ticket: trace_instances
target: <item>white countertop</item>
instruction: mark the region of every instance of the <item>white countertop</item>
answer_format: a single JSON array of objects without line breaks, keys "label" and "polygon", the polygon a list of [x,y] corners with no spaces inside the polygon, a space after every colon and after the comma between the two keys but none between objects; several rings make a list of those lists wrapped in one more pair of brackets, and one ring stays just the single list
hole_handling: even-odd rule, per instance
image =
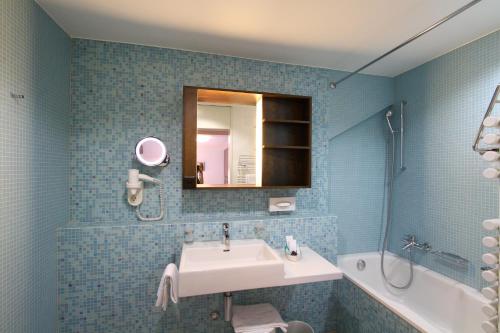
[{"label": "white countertop", "polygon": [[[341,279],[343,275],[342,271],[310,248],[305,246],[301,247],[302,255],[300,261],[291,261],[286,258],[283,249],[273,249],[267,246],[263,240],[238,240],[231,243],[232,249],[231,253],[222,254],[220,242],[201,242],[183,246],[183,253],[190,251],[191,260],[181,258],[179,273],[179,297],[185,297],[208,294],[302,284]],[[247,253],[264,253],[269,251],[265,261],[258,257],[248,256]],[[202,251],[192,252],[197,249],[203,249]],[[247,249],[248,245],[254,249]]]},{"label": "white countertop", "polygon": [[308,247],[301,247],[302,255],[302,259],[296,262],[288,260],[285,255],[283,250],[275,250],[283,258],[285,274],[283,280],[280,286],[299,284],[333,280],[341,279],[343,276],[343,272],[337,267]]}]

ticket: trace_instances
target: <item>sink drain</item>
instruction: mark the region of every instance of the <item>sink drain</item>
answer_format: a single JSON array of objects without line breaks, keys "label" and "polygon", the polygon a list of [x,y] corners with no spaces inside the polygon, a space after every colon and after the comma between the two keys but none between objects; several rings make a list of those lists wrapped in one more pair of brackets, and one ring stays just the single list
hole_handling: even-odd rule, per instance
[{"label": "sink drain", "polygon": [[366,267],[366,262],[364,260],[360,259],[359,261],[358,259],[356,266],[359,271],[363,271]]}]

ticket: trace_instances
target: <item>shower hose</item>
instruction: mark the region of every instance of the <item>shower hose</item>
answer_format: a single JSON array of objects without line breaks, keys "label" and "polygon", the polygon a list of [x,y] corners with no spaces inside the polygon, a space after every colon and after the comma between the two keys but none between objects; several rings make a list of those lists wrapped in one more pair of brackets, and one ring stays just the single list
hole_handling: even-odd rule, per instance
[{"label": "shower hose", "polygon": [[392,112],[385,115],[390,128],[391,134],[392,152],[390,160],[391,160],[389,172],[389,176],[387,202],[387,216],[384,236],[381,255],[381,261],[380,265],[381,271],[383,278],[388,284],[394,288],[399,289],[407,289],[412,284],[413,278],[413,262],[412,253],[413,255],[412,247],[409,247],[409,256],[410,276],[407,282],[402,285],[398,285],[390,281],[386,274],[384,264],[385,253],[388,247],[388,242],[392,221],[392,200],[393,188],[394,174],[395,152],[395,140],[394,131],[390,123],[389,117],[392,116]]}]

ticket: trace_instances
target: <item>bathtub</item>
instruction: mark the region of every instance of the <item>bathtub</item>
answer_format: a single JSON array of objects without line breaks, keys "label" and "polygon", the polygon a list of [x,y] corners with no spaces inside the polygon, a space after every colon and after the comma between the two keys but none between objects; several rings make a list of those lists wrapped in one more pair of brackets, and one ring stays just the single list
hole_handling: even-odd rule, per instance
[{"label": "bathtub", "polygon": [[[380,254],[377,252],[338,255],[338,265],[344,273],[345,277],[396,314],[422,332],[437,333],[478,333],[483,332],[480,326],[482,321],[487,319],[481,310],[481,306],[488,301],[481,293],[472,288],[419,265],[414,265],[414,281],[408,290],[399,290],[388,286],[383,280],[380,270]],[[408,261],[402,258],[386,252],[385,260],[386,274],[393,283],[402,284],[406,281],[409,275]],[[358,260],[364,260],[366,264],[365,270],[357,270]]]}]

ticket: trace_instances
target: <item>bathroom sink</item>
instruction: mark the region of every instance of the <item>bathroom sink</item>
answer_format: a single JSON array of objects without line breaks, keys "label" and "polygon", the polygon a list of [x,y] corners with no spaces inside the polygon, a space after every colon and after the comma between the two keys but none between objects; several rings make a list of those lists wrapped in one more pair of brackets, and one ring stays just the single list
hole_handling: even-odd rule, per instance
[{"label": "bathroom sink", "polygon": [[279,284],[283,280],[284,272],[284,261],[265,241],[256,239],[249,240],[232,240],[230,244],[230,251],[224,252],[224,248],[220,241],[206,242],[197,242],[190,244],[184,244],[182,252],[179,270],[179,296],[182,297],[266,287]]}]

